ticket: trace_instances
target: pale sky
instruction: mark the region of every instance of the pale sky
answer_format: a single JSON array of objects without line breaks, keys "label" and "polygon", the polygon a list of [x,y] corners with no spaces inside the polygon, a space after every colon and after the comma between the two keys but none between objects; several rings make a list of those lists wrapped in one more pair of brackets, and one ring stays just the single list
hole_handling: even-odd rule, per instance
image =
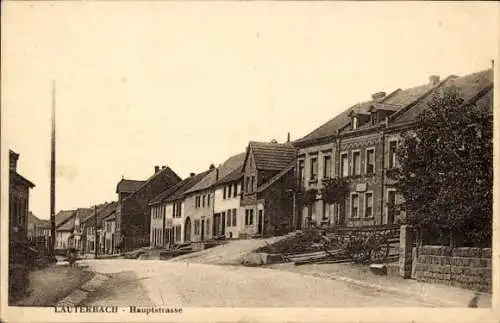
[{"label": "pale sky", "polygon": [[290,131],[293,140],[301,137],[355,103],[369,99],[372,93],[410,87],[426,83],[430,75],[462,75],[490,68],[492,59],[497,57],[499,5],[494,2],[482,3],[396,2],[386,3],[364,2],[209,2],[60,2],[2,2],[2,150],[12,149],[20,154],[18,171],[37,185],[31,192],[30,209],[41,218],[49,218],[50,135],[51,79],[57,82],[57,161],[56,210],[83,207],[116,199],[115,188],[122,175],[130,179],[145,179],[152,175],[154,165],[168,165],[184,179],[191,172],[200,172],[244,150],[249,140],[268,141],[274,138],[282,142]]}]

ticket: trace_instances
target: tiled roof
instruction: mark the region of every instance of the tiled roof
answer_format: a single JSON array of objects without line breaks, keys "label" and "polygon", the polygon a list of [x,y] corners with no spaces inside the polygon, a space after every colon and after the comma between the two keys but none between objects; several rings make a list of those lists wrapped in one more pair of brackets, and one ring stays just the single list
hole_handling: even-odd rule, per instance
[{"label": "tiled roof", "polygon": [[225,162],[215,169],[209,172],[206,176],[190,189],[186,191],[187,194],[202,190],[208,189],[217,182],[217,173],[219,178],[224,178],[236,169],[242,165],[245,157],[246,153],[242,153],[229,157]]},{"label": "tiled roof", "polygon": [[295,149],[291,143],[280,144],[278,143],[259,142],[251,141],[249,144],[249,150],[251,150],[253,154],[256,167],[259,170],[275,170],[279,171],[286,167],[295,157]]},{"label": "tiled roof", "polygon": [[28,223],[33,223],[37,224],[37,225],[43,221],[44,220],[42,220],[37,217],[30,211],[29,210],[28,217]]},{"label": "tiled roof", "polygon": [[187,178],[176,184],[170,187],[155,197],[150,201],[149,205],[153,205],[159,203],[160,203],[172,195],[177,191],[183,189],[181,188],[188,189],[185,187],[191,183],[194,185],[193,181],[195,176]]},{"label": "tiled roof", "polygon": [[[98,205],[97,208],[97,218],[98,226],[100,225],[99,224],[102,220],[103,219],[111,214],[116,211],[117,203],[118,202],[113,201],[113,202],[105,204]],[[95,224],[94,219],[95,216],[93,208],[92,211],[82,222],[82,223],[86,222],[90,225],[91,225]]]},{"label": "tiled roof", "polygon": [[119,183],[117,184],[116,193],[124,192],[127,193],[132,193],[139,189],[146,181],[142,180],[121,179]]},{"label": "tiled roof", "polygon": [[[188,178],[183,181],[184,182],[185,181],[184,185],[177,190],[172,194],[162,201],[169,202],[174,201],[183,198],[184,196],[187,192],[189,190],[195,185],[201,181],[204,177],[208,176],[210,171],[207,171],[203,172]],[[215,170],[211,171],[215,173]]]},{"label": "tiled roof", "polygon": [[55,215],[55,220],[56,228],[57,228],[72,217],[76,214],[76,210],[62,210]]},{"label": "tiled roof", "polygon": [[42,228],[49,229],[51,228],[51,224],[49,220],[41,220],[39,221],[41,222],[37,223],[37,227]]},{"label": "tiled roof", "polygon": [[223,178],[216,182],[215,185],[221,185],[225,184],[239,180],[243,177],[243,172],[242,174],[243,169],[243,165],[242,165],[236,169]]},{"label": "tiled roof", "polygon": [[156,173],[149,178],[136,190],[130,195],[125,199],[130,199],[134,197],[134,195],[139,193],[139,192],[143,191],[143,189],[148,187],[148,184],[154,180],[156,178],[160,176],[166,175],[171,181],[177,183],[181,181],[181,179],[171,168],[167,166],[168,167],[161,168],[161,170]]},{"label": "tiled roof", "polygon": [[377,105],[381,108],[393,111],[398,110],[410,104],[431,90],[436,85],[428,84],[422,85],[403,90],[398,89],[386,96],[375,100],[366,101],[352,106],[305,136],[296,141],[298,143],[330,136],[334,136],[339,131],[349,125],[351,120],[349,116],[352,112],[363,114],[368,114],[371,107]]},{"label": "tiled roof", "polygon": [[403,112],[392,117],[391,124],[395,125],[415,121],[419,114],[421,114],[427,107],[428,102],[432,99],[433,94],[437,94],[443,90],[452,86],[456,86],[459,92],[462,96],[465,102],[481,99],[484,101],[478,101],[486,103],[485,107],[492,109],[492,105],[487,103],[488,97],[488,93],[491,89],[493,84],[493,70],[487,70],[471,74],[461,77],[452,77],[442,84],[440,90],[433,91],[428,97],[406,111]]},{"label": "tiled roof", "polygon": [[73,231],[75,223],[75,217],[73,216],[66,222],[60,226],[55,229],[58,231]]},{"label": "tiled roof", "polygon": [[261,185],[257,188],[257,192],[262,192],[271,186],[289,172],[293,169],[295,165],[295,160],[291,162],[282,170],[272,177],[266,182]]}]

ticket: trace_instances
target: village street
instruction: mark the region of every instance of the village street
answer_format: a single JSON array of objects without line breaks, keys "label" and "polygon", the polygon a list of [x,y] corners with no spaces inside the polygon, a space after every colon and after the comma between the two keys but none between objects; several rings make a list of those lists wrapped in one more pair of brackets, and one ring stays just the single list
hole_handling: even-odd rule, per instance
[{"label": "village street", "polygon": [[108,259],[110,260],[88,260],[81,263],[95,271],[111,275],[109,282],[88,299],[84,305],[149,306],[188,307],[373,307],[390,305],[396,307],[422,306],[427,307],[439,306],[429,302],[353,285],[345,282],[284,271],[253,267],[209,265],[199,263],[145,260]]}]

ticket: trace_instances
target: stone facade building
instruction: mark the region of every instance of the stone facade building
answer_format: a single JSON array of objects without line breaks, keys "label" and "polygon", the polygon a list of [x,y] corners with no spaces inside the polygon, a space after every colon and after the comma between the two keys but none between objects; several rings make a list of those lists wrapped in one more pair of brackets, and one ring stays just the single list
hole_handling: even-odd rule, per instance
[{"label": "stone facade building", "polygon": [[243,173],[243,188],[241,205],[244,216],[243,226],[240,235],[247,236],[269,236],[287,233],[293,229],[294,206],[293,192],[295,184],[295,165],[296,151],[292,143],[288,142],[280,144],[273,140],[269,143],[261,142],[249,142],[242,169]]},{"label": "stone facade building", "polygon": [[122,252],[149,245],[150,239],[150,224],[151,218],[150,213],[149,202],[155,197],[170,187],[180,182],[181,178],[172,170],[168,167],[164,166],[161,168],[155,165],[155,172],[150,178],[142,183],[123,179],[118,183],[116,191],[119,199],[116,211],[116,228],[118,245]]},{"label": "stone facade building", "polygon": [[349,188],[349,193],[344,202],[331,205],[326,204],[319,192],[312,206],[299,205],[303,226],[311,213],[314,226],[365,226],[394,224],[405,215],[398,211],[398,204],[404,203],[402,197],[395,188],[396,183],[386,176],[387,171],[397,166],[397,146],[402,132],[411,129],[433,95],[437,94],[445,88],[453,85],[457,87],[467,103],[477,102],[484,105],[492,105],[493,72],[489,70],[461,77],[452,75],[442,80],[436,76],[431,76],[428,83],[405,90],[398,89],[388,94],[381,92],[374,94],[371,100],[354,105],[293,144],[298,147],[297,172],[299,189],[303,191],[314,189],[320,191],[326,178],[346,178]]}]

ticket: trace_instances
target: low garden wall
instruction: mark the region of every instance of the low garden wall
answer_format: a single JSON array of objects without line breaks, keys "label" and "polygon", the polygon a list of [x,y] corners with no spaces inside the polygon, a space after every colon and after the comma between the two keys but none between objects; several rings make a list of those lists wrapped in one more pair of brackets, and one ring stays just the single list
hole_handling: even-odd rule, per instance
[{"label": "low garden wall", "polygon": [[419,281],[434,283],[438,283],[485,292],[491,292],[492,286],[492,248],[472,248],[464,247],[451,249],[450,247],[438,246],[423,246],[417,249],[417,254],[415,270],[415,278]]}]

